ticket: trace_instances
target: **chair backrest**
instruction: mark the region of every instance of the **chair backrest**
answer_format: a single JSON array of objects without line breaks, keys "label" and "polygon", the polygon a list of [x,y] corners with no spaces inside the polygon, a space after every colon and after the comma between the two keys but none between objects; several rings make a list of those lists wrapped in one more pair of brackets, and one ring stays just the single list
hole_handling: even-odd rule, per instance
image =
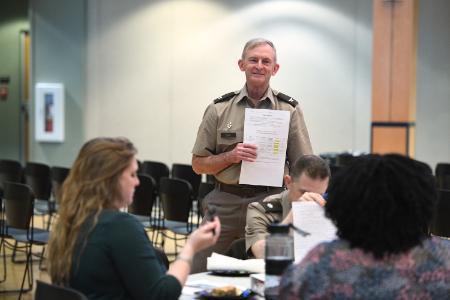
[{"label": "chair backrest", "polygon": [[0,190],[4,190],[4,184],[6,181],[15,182],[22,182],[22,180],[23,170],[21,165],[20,162],[13,160],[0,160]]},{"label": "chair backrest", "polygon": [[227,251],[225,253],[226,256],[235,257],[233,258],[244,260],[249,258],[247,253],[246,250],[245,238],[239,238],[241,239],[234,240],[231,244]]},{"label": "chair backrest", "polygon": [[161,162],[153,161],[143,161],[140,166],[139,173],[142,173],[150,176],[155,180],[157,191],[159,187],[159,182],[161,178],[168,177],[169,177],[169,167],[165,164]]},{"label": "chair backrest", "polygon": [[70,288],[55,285],[47,283],[37,280],[37,284],[35,296],[34,300],[58,300],[62,299],[67,300],[87,300],[88,298],[80,292]]},{"label": "chair backrest", "polygon": [[436,205],[432,222],[431,221],[430,232],[434,235],[445,237],[450,237],[450,190],[438,190],[438,197]]},{"label": "chair backrest", "polygon": [[7,182],[5,184],[4,200],[4,204],[6,223],[8,227],[12,227],[25,230],[29,229],[30,222],[33,214],[33,205],[34,197],[30,187],[24,184]]},{"label": "chair backrest", "polygon": [[52,190],[53,196],[56,202],[58,203],[60,202],[61,192],[62,186],[65,180],[68,176],[70,171],[70,169],[65,167],[59,167],[55,166],[51,168],[50,173]]},{"label": "chair backrest", "polygon": [[450,190],[450,163],[438,163],[436,166],[435,170],[435,174],[437,182],[437,187],[440,189],[445,189]]},{"label": "chair backrest", "polygon": [[201,175],[195,173],[192,168],[192,165],[182,164],[174,164],[173,163],[171,172],[172,172],[171,177],[174,178],[183,179],[187,181],[191,184],[192,188],[192,196],[197,199],[198,193],[198,192],[201,180]]},{"label": "chair backrest", "polygon": [[42,200],[49,200],[51,193],[51,186],[50,167],[46,164],[30,162],[27,162],[25,166],[25,183],[30,186],[36,198]]},{"label": "chair backrest", "polygon": [[192,206],[192,188],[189,182],[185,180],[181,179],[171,178],[162,178],[160,182],[160,187],[159,194],[163,210],[164,215],[164,219],[172,221],[184,222],[187,223],[189,218],[189,214]]},{"label": "chair backrest", "polygon": [[140,183],[135,189],[133,200],[132,204],[128,208],[128,212],[138,215],[145,216],[151,216],[153,207],[156,197],[155,191],[156,187],[155,180],[151,176],[143,174],[138,174],[138,176]]}]

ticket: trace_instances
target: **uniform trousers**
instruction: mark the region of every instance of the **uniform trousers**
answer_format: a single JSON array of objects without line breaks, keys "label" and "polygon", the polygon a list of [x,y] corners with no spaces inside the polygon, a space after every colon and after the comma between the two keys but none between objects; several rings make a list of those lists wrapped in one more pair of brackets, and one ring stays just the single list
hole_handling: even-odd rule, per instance
[{"label": "uniform trousers", "polygon": [[253,195],[249,196],[240,196],[222,191],[218,185],[216,188],[205,197],[202,204],[202,208],[205,213],[202,224],[207,222],[209,216],[208,208],[214,208],[221,223],[221,233],[216,244],[213,246],[197,253],[194,257],[191,273],[206,272],[207,258],[214,252],[221,254],[225,254],[233,241],[237,239],[245,237],[246,216],[248,204],[252,202],[260,202],[270,195],[280,193],[284,188],[273,188],[269,190],[257,192]]}]

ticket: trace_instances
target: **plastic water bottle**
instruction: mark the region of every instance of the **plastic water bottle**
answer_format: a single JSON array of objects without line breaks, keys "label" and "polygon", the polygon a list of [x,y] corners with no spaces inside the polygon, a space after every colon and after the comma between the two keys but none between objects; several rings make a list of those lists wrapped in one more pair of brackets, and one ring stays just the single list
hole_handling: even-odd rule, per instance
[{"label": "plastic water bottle", "polygon": [[278,299],[279,295],[279,287],[281,275],[287,267],[293,263],[294,259],[294,253],[293,238],[289,234],[289,225],[279,224],[275,223],[268,226],[269,234],[266,239],[265,252],[265,287],[264,291],[265,299]]}]

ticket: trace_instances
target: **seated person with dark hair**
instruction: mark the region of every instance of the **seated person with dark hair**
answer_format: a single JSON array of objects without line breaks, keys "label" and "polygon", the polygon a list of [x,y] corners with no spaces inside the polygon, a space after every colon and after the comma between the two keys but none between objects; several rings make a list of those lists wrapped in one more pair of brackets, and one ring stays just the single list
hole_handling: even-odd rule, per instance
[{"label": "seated person with dark hair", "polygon": [[282,299],[444,299],[450,299],[450,241],[428,236],[428,228],[432,217],[433,207],[436,197],[435,182],[430,168],[425,164],[400,155],[369,155],[358,158],[334,177],[328,191],[328,198],[325,206],[326,216],[332,220],[337,228],[337,240],[321,243],[311,250],[301,262],[288,268],[282,277],[280,293]]},{"label": "seated person with dark hair", "polygon": [[250,257],[264,258],[265,246],[265,239],[268,233],[267,228],[269,224],[276,222],[280,222],[284,224],[289,224],[293,222],[292,209],[292,201],[315,201],[322,206],[326,203],[322,196],[325,192],[327,188],[330,176],[330,170],[328,164],[320,157],[313,155],[303,155],[290,168],[290,175],[285,175],[284,180],[287,189],[281,193],[267,197],[261,202],[253,202],[248,205],[246,224],[246,231],[245,235],[247,252]]}]

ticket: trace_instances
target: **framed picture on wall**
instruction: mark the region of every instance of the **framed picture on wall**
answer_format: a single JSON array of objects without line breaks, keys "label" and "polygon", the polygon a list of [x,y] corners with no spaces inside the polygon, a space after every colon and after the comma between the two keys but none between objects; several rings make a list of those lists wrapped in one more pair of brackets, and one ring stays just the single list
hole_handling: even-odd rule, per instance
[{"label": "framed picture on wall", "polygon": [[65,111],[64,106],[64,86],[60,83],[37,83],[35,87],[35,140],[41,142],[64,142],[64,127],[65,119],[64,115]]}]

